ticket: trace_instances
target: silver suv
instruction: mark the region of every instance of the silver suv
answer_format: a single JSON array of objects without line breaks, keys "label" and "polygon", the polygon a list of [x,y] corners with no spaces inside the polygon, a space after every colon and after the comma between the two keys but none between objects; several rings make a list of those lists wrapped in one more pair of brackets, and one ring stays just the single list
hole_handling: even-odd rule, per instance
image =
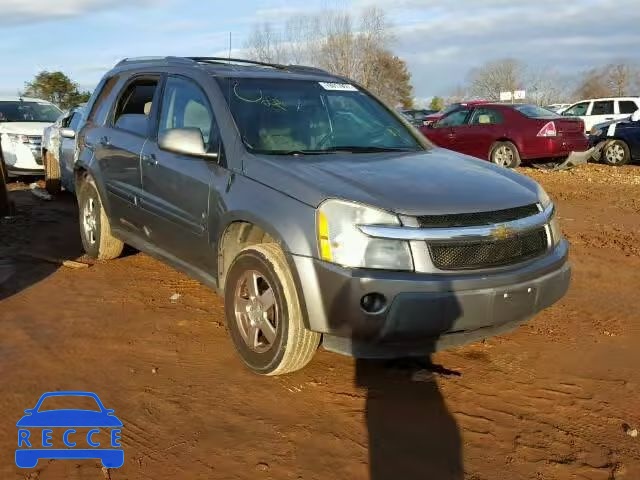
[{"label": "silver suv", "polygon": [[420,355],[508,331],[560,299],[569,285],[568,245],[556,223],[554,205],[542,188],[525,176],[432,145],[402,117],[352,81],[311,67],[264,64],[242,60],[167,57],[123,60],[105,76],[88,104],[88,119],[79,132],[75,180],[78,197],[82,241],[89,255],[103,260],[120,256],[125,242],[169,264],[217,290],[225,298],[227,326],[236,349],[248,367],[259,374],[276,375],[300,369],[310,361],[321,342],[329,350],[360,357],[391,357]]}]

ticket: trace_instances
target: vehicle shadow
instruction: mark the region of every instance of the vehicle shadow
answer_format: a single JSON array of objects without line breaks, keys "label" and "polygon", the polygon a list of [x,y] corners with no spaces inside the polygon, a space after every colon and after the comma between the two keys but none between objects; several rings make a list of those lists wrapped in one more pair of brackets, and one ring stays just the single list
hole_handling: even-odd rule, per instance
[{"label": "vehicle shadow", "polygon": [[[427,479],[450,480],[462,480],[464,476],[461,436],[457,423],[449,411],[438,383],[460,374],[443,366],[432,363],[431,354],[386,360],[356,359],[355,384],[358,388],[366,390],[366,410],[365,414],[369,441],[369,468],[371,480],[423,480]],[[442,301],[436,315],[425,314],[424,322],[435,324],[443,331],[449,330],[462,313],[461,306],[454,295]],[[435,352],[439,337],[426,337],[418,342],[425,352]],[[332,312],[332,322],[339,322],[341,306],[346,304],[340,300]],[[344,300],[349,296],[347,292],[343,292]],[[417,336],[409,333],[409,338]]]},{"label": "vehicle shadow", "polygon": [[78,230],[77,209],[73,195],[65,194],[58,195],[53,201],[44,201],[36,197],[26,188],[9,191],[9,198],[15,207],[12,217],[0,218],[0,300],[14,295],[41,281],[59,269],[64,260],[75,260],[84,254]]}]

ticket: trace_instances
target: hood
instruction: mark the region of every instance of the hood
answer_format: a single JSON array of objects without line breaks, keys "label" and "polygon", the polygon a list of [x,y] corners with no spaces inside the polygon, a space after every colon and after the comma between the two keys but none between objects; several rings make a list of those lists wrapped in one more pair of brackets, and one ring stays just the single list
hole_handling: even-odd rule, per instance
[{"label": "hood", "polygon": [[119,427],[123,424],[116,416],[97,411],[77,410],[52,410],[29,414],[22,417],[16,424],[17,427]]},{"label": "hood", "polygon": [[2,122],[0,125],[0,133],[7,133],[29,135],[42,135],[44,128],[49,127],[53,123],[41,122]]},{"label": "hood", "polygon": [[410,215],[465,213],[496,210],[532,204],[538,201],[538,186],[533,180],[509,170],[498,167],[490,163],[440,148],[417,153],[338,154],[314,156],[280,156],[258,155],[247,158],[244,164],[245,174],[249,177],[315,207],[327,198],[338,198],[355,201],[401,214]]}]

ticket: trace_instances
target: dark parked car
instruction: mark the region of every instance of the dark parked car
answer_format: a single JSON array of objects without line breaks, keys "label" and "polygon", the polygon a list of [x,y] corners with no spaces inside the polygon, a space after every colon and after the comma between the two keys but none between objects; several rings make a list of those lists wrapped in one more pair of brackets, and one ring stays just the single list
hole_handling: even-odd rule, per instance
[{"label": "dark parked car", "polygon": [[470,107],[485,104],[491,102],[484,100],[471,100],[469,101],[452,103],[442,110],[430,114],[426,116],[423,120],[423,125],[426,126],[436,122],[449,113],[462,107]]},{"label": "dark parked car", "polygon": [[494,104],[461,107],[449,113],[436,123],[420,129],[424,135],[439,146],[490,161],[500,166],[512,168],[518,166],[522,160],[550,159],[566,157],[572,152],[585,152],[588,148],[588,141],[584,133],[584,125],[580,119],[564,118],[546,109],[534,105],[520,104],[516,105]]},{"label": "dark parked car", "polygon": [[438,112],[437,110],[421,109],[412,109],[414,110],[408,109],[410,110],[403,110],[402,112],[409,120],[413,125],[418,127],[423,126],[426,118],[430,115],[434,114]]},{"label": "dark parked car", "polygon": [[124,60],[104,77],[89,103],[88,118],[79,132],[76,177],[82,241],[88,254],[101,260],[120,256],[125,242],[170,264],[216,289],[224,296],[227,328],[243,361],[256,373],[274,375],[294,371],[309,363],[321,341],[326,349],[360,357],[386,357],[418,355],[508,331],[563,297],[569,283],[568,246],[556,223],[554,205],[541,187],[530,178],[432,146],[422,135],[406,127],[399,115],[356,84],[312,67],[261,64],[227,58],[169,58]]},{"label": "dark parked car", "polygon": [[590,143],[593,147],[602,146],[600,158],[602,162],[612,166],[621,166],[629,163],[633,161],[640,161],[640,110],[638,110],[628,118],[621,121],[612,121],[594,126],[591,130],[589,139]]}]

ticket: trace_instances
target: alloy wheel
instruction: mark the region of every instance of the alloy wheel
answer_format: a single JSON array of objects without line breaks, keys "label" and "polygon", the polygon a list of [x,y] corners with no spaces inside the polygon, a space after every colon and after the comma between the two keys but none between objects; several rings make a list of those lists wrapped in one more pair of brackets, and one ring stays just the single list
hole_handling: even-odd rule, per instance
[{"label": "alloy wheel", "polygon": [[96,204],[94,198],[89,198],[85,204],[83,210],[83,227],[85,235],[86,241],[87,239],[92,246],[96,243],[97,231],[97,213],[98,215]]},{"label": "alloy wheel", "polygon": [[494,163],[502,167],[507,167],[511,165],[513,161],[514,157],[514,153],[512,149],[505,145],[503,145],[498,147],[494,153]]},{"label": "alloy wheel", "polygon": [[271,349],[276,339],[277,330],[279,321],[279,313],[275,298],[274,292],[266,278],[256,270],[248,270],[241,276],[236,285],[234,297],[234,313],[240,334],[246,345],[256,353],[264,353]]},{"label": "alloy wheel", "polygon": [[625,152],[622,146],[617,143],[615,143],[608,146],[605,152],[605,155],[608,161],[612,164],[619,164],[624,162],[625,156]]}]

